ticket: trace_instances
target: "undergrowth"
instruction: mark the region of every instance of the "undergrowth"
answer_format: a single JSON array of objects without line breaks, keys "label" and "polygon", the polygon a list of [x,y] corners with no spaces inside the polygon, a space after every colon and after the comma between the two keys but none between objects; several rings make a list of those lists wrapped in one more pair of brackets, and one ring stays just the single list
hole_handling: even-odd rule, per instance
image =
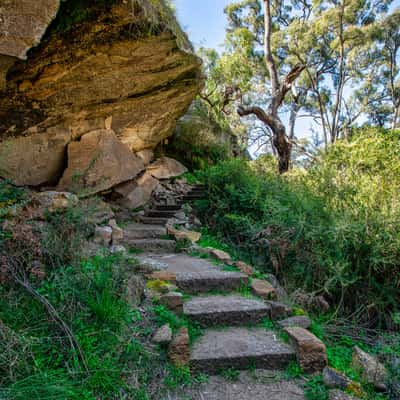
[{"label": "undergrowth", "polygon": [[[400,134],[373,130],[365,130],[357,135],[349,142],[340,142],[333,147],[307,170],[296,169],[283,176],[276,175],[274,161],[266,157],[253,162],[234,160],[221,163],[200,173],[200,179],[207,184],[208,198],[197,203],[197,207],[211,234],[242,257],[261,267],[264,272],[274,272],[290,291],[299,288],[317,294],[324,294],[336,307],[336,315],[356,313],[357,317],[376,325],[394,327],[399,310],[400,242],[400,204],[398,198],[400,186]],[[221,244],[213,243],[205,236],[202,241],[208,240],[214,247]]]}]

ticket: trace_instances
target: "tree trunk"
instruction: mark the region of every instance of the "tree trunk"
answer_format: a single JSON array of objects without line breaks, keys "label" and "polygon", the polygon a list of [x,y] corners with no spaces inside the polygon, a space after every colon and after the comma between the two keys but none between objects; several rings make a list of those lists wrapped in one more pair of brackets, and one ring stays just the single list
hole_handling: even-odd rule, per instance
[{"label": "tree trunk", "polygon": [[283,125],[272,129],[273,135],[273,144],[276,149],[278,157],[278,163],[279,173],[282,174],[288,171],[290,166],[291,153],[292,147],[291,143],[287,139],[285,127]]}]

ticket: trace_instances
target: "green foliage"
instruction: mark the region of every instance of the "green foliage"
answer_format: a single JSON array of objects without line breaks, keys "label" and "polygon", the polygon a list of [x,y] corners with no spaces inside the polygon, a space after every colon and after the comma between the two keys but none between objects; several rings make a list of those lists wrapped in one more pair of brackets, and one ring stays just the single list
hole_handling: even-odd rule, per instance
[{"label": "green foliage", "polygon": [[321,375],[319,375],[309,379],[306,384],[305,396],[307,400],[328,400],[328,390],[325,385],[324,386],[323,380]]},{"label": "green foliage", "polygon": [[240,376],[240,371],[236,369],[232,368],[228,368],[230,369],[223,369],[219,371],[219,374],[229,381],[238,381],[238,380]]},{"label": "green foliage", "polygon": [[228,245],[236,247],[237,252],[253,257],[255,265],[264,259],[266,267],[281,276],[292,288],[301,287],[309,291],[323,292],[339,306],[341,311],[350,312],[359,309],[369,310],[361,314],[383,323],[384,317],[398,313],[399,294],[398,287],[400,248],[400,204],[398,200],[400,185],[400,134],[365,129],[359,133],[354,133],[352,140],[338,143],[307,171],[298,169],[282,177],[272,172],[274,168],[268,160],[249,162],[235,160],[222,163],[205,171],[202,176],[208,187],[208,200],[199,205],[201,214],[214,236],[222,237]]}]

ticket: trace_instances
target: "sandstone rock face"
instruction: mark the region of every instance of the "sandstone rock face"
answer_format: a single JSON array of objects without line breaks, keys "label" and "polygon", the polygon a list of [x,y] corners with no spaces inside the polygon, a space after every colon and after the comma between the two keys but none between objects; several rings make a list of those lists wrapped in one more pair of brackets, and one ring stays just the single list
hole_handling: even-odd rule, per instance
[{"label": "sandstone rock face", "polygon": [[147,167],[147,171],[155,178],[160,179],[168,179],[182,175],[188,171],[186,167],[185,167],[179,162],[171,158],[166,157],[162,157]]},{"label": "sandstone rock face", "polygon": [[45,191],[47,192],[40,192],[35,195],[35,200],[39,203],[42,208],[47,209],[51,212],[61,209],[67,208],[68,206],[72,206],[77,205],[79,201],[77,196],[71,193],[65,192]]},{"label": "sandstone rock face", "polygon": [[11,180],[17,185],[28,185],[35,186],[46,183],[55,184],[63,171],[66,153],[66,147],[71,139],[70,131],[63,129],[50,129],[45,133],[5,140],[0,145],[0,176]]},{"label": "sandstone rock face", "polygon": [[59,7],[60,0],[17,0],[2,0],[0,7],[0,20],[1,24],[0,41],[0,54],[17,57],[21,59],[25,59],[28,50],[39,43],[49,24],[55,17]]},{"label": "sandstone rock face", "polygon": [[[57,12],[59,0],[3,0],[0,6],[0,157],[0,176],[8,178],[21,185],[55,184],[62,174],[62,168],[67,164],[66,147],[69,142],[79,140],[81,136],[93,130],[106,129],[115,132],[119,140],[135,152],[154,148],[172,133],[177,121],[185,112],[201,87],[200,61],[191,51],[191,46],[168,10],[155,10],[155,2],[148,0],[136,2],[134,13],[130,1],[110,2],[102,7],[94,0],[88,0],[88,15],[87,20],[73,26],[66,32],[53,26],[44,41],[30,51],[26,61],[14,61],[25,56],[27,50],[38,43],[42,35]],[[53,141],[54,134],[48,131],[56,126],[67,132],[62,144]],[[149,35],[149,26],[157,26],[156,33]],[[49,165],[48,169],[43,173],[43,165]],[[8,155],[8,148],[17,149]],[[21,161],[15,154],[24,154]],[[65,9],[61,4],[60,13]],[[14,173],[18,168],[21,174]]]},{"label": "sandstone rock face", "polygon": [[144,168],[143,161],[132,153],[129,148],[119,141],[112,130],[98,130],[83,135],[80,141],[72,142],[68,145],[68,166],[59,184],[59,189],[67,189],[77,192],[82,190],[86,194],[96,193],[110,188],[117,184],[131,179],[138,175]]}]

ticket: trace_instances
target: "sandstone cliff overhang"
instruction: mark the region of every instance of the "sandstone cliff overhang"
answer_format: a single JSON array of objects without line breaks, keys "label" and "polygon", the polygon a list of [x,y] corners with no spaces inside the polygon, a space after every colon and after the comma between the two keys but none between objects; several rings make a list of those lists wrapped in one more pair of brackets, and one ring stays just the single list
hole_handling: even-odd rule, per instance
[{"label": "sandstone cliff overhang", "polygon": [[[105,1],[85,0],[86,18],[75,23],[67,29],[61,25],[63,7],[38,46],[29,51],[27,60],[18,60],[10,67],[9,58],[3,59],[3,64],[8,68],[5,86],[0,95],[0,176],[10,179],[19,184],[39,185],[56,181],[62,174],[68,162],[66,149],[69,142],[79,140],[85,134],[94,130],[105,129],[114,131],[119,140],[135,152],[145,149],[151,149],[171,135],[178,119],[183,115],[202,85],[200,61],[193,53],[189,42],[171,14],[165,11],[163,0],[123,0]],[[45,173],[39,168],[32,168],[32,162],[44,159],[55,159],[56,164],[48,166],[52,173]],[[52,142],[57,144],[57,157],[50,157],[44,152],[52,152]],[[67,143],[54,140],[53,132],[61,132]],[[23,0],[23,3],[48,4],[51,0]],[[32,143],[30,154],[23,157],[17,156]],[[27,46],[36,44],[40,35],[36,34],[34,41],[27,41]],[[23,58],[22,50],[13,54]],[[32,12],[39,13],[41,8],[35,7]],[[45,21],[51,22],[52,13]],[[64,154],[65,159],[60,161],[60,154]],[[29,176],[28,181],[20,178],[24,176]]]}]

